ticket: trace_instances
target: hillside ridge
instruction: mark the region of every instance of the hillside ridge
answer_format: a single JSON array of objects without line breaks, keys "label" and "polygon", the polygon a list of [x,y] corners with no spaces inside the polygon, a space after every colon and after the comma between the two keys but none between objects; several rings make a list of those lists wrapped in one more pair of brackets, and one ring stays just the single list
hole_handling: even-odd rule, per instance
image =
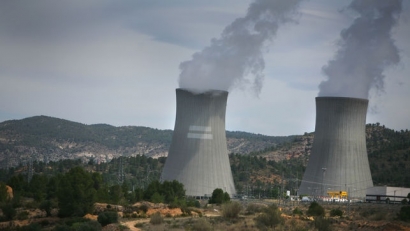
[{"label": "hillside ridge", "polygon": [[[172,130],[163,130],[140,126],[125,126],[117,127],[106,124],[97,124],[87,125],[62,119],[46,116],[35,116],[19,120],[10,120],[0,123],[0,166],[14,166],[22,162],[26,162],[30,160],[47,161],[56,161],[62,159],[73,159],[80,158],[86,161],[92,158],[99,162],[105,162],[119,156],[127,156],[144,155],[155,158],[163,156],[167,156],[169,147],[172,139]],[[245,154],[256,151],[260,151],[284,142],[291,142],[294,136],[284,136],[276,137],[237,131],[227,131],[227,144],[229,153],[238,153]]]}]

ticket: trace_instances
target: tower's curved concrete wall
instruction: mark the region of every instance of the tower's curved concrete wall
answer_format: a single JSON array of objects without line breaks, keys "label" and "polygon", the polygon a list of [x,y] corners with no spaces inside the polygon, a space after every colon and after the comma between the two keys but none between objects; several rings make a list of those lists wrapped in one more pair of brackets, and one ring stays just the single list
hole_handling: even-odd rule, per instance
[{"label": "tower's curved concrete wall", "polygon": [[187,196],[198,196],[211,195],[214,189],[220,188],[232,196],[235,192],[233,179],[229,161],[226,138],[225,121],[226,108],[228,92],[224,91],[211,91],[200,94],[196,94],[184,89],[176,89],[177,102],[176,121],[171,144],[167,159],[161,177],[162,181],[169,180],[176,180],[184,184]]},{"label": "tower's curved concrete wall", "polygon": [[350,192],[350,197],[364,198],[366,193],[366,189],[373,186],[367,154],[365,128],[368,103],[367,99],[336,97],[316,97],[316,116],[315,135],[310,158],[299,189],[299,195],[305,194],[312,195],[325,195],[328,190],[338,191],[345,191]]}]

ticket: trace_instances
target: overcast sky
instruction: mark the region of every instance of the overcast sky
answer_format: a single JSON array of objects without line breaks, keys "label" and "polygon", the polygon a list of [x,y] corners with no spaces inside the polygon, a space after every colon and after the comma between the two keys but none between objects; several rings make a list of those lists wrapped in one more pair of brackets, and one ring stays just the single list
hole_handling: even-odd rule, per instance
[{"label": "overcast sky", "polygon": [[[0,121],[19,119],[39,115],[45,115],[87,124],[105,123],[116,126],[136,125],[162,129],[174,129],[176,106],[175,89],[179,87],[180,63],[191,59],[192,55],[210,45],[211,39],[220,37],[223,30],[236,19],[245,16],[251,1],[225,0],[194,1],[190,0],[156,1],[129,0],[119,1],[110,0],[68,1],[41,0],[35,1],[5,0],[0,3]],[[349,2],[337,0],[311,0],[300,3],[297,23],[288,23],[278,28],[276,35],[264,50],[264,81],[259,95],[245,88],[230,89],[228,98],[226,129],[230,131],[243,131],[268,135],[291,135],[314,131],[315,121],[315,99],[319,92],[319,84],[327,78],[321,70],[335,54],[341,30],[349,27],[357,15],[345,9]],[[379,123],[396,130],[410,129],[410,1],[403,1],[403,10],[398,24],[393,30],[392,36],[400,53],[400,63],[384,70],[384,89],[370,92],[367,123]]]}]

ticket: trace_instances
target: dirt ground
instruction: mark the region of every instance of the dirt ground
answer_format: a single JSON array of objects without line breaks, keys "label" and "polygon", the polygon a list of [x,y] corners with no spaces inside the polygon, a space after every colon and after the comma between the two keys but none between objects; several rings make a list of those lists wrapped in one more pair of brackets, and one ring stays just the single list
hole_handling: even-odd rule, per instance
[{"label": "dirt ground", "polygon": [[[345,204],[322,204],[327,213],[326,215],[330,222],[332,230],[337,231],[351,230],[370,231],[410,231],[410,224],[396,220],[396,215],[400,209],[401,205],[367,204],[356,204],[349,206]],[[254,219],[258,214],[248,215],[242,212],[238,219],[232,220],[228,220],[221,218],[221,208],[217,206],[209,208],[201,208],[202,216],[183,217],[179,216],[171,217],[164,217],[164,222],[159,225],[153,225],[149,223],[150,218],[124,219],[121,223],[132,231],[141,230],[171,230],[175,231],[190,230],[194,230],[193,227],[201,220],[205,220],[205,224],[210,224],[213,230],[239,230],[247,231],[258,230]],[[295,203],[287,203],[279,206],[282,211],[282,216],[286,222],[274,230],[317,230],[314,226],[314,218],[304,215],[300,216],[296,216],[292,214],[293,209],[297,207],[306,214],[309,204]],[[329,217],[329,212],[333,209],[340,209],[345,214],[341,217]],[[256,200],[244,202],[244,208],[250,204],[266,205],[272,203],[265,201]],[[134,225],[138,223],[137,228]]]},{"label": "dirt ground", "polygon": [[[134,205],[134,211],[128,211],[121,206],[102,204],[96,204],[96,214],[88,214],[84,217],[92,220],[97,220],[97,213],[108,209],[117,211],[119,215],[119,223],[117,226],[127,227],[130,231],[161,230],[170,230],[174,231],[193,230],[199,225],[212,227],[212,230],[245,231],[259,230],[256,226],[255,217],[259,215],[258,213],[246,214],[246,208],[251,205],[264,206],[279,202],[270,200],[249,200],[245,201],[240,201],[244,207],[238,219],[225,219],[220,216],[222,211],[220,206],[203,206],[200,208],[191,208],[191,216],[184,215],[180,208],[176,208],[170,209],[166,204],[154,204],[147,202],[138,203]],[[320,204],[325,208],[326,216],[330,222],[333,231],[355,230],[364,231],[410,231],[410,223],[401,222],[396,219],[398,213],[402,205],[376,204],[358,203],[349,205],[345,204]],[[317,230],[314,226],[314,218],[305,215],[310,204],[289,202],[278,204],[285,222],[280,226],[274,230]],[[11,222],[0,222],[0,230],[10,226],[23,226],[35,222],[39,223],[46,219],[49,223],[56,223],[60,219],[57,217],[46,217],[42,211],[34,210],[29,210],[29,219],[25,220],[15,220]],[[150,215],[159,212],[164,220],[161,224],[157,225],[150,224]],[[343,211],[343,217],[330,217],[330,210],[338,209]],[[296,207],[303,212],[304,215],[293,215],[292,212]],[[146,207],[146,213],[138,210],[142,205]]]}]

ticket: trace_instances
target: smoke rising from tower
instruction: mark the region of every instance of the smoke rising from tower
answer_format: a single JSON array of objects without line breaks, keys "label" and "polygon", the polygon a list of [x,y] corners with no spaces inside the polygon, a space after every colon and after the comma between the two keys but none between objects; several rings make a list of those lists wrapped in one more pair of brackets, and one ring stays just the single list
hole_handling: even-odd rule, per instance
[{"label": "smoke rising from tower", "polygon": [[383,91],[384,69],[390,66],[398,64],[400,60],[399,52],[391,36],[392,29],[397,23],[402,7],[402,0],[354,0],[347,8],[357,13],[358,17],[354,21],[350,27],[341,31],[341,37],[338,43],[339,48],[333,59],[329,61],[327,65],[323,67],[323,72],[329,78],[320,84],[320,89],[319,96],[337,96],[363,98],[367,99],[369,95],[369,90],[374,87],[379,91]]},{"label": "smoke rising from tower", "polygon": [[223,90],[227,91],[235,87],[244,88],[251,88],[258,96],[262,87],[264,76],[262,72],[265,65],[263,57],[263,51],[267,49],[265,44],[275,36],[280,25],[289,22],[295,22],[296,10],[301,0],[255,0],[249,7],[245,17],[236,19],[233,23],[226,27],[218,39],[212,39],[210,45],[199,52],[193,54],[192,59],[181,63],[180,66],[181,72],[179,78],[179,87],[187,89],[195,89],[196,93],[201,93],[211,89]]}]

